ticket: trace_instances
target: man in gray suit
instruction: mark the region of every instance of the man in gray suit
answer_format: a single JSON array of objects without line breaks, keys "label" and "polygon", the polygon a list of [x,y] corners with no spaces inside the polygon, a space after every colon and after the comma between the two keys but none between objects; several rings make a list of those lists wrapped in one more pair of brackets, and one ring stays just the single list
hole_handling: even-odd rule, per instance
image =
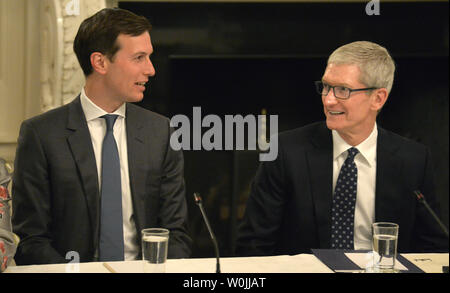
[{"label": "man in gray suit", "polygon": [[[183,154],[171,149],[169,142],[172,131],[167,118],[132,104],[143,99],[145,87],[150,77],[156,74],[150,58],[153,50],[149,33],[151,26],[147,19],[122,9],[111,9],[107,8],[84,20],[80,27],[74,42],[74,50],[87,80],[79,96],[68,104],[23,122],[19,135],[13,182],[13,229],[21,239],[15,258],[18,264],[60,263],[69,261],[76,252],[81,262],[104,260],[132,260],[141,257],[141,229],[149,227],[162,227],[170,230],[168,258],[181,258],[190,256],[191,239],[187,234],[187,212],[183,171]],[[103,233],[109,229],[105,225],[120,218],[120,227],[112,228],[112,233],[120,232],[120,246],[111,235],[104,238]],[[107,245],[119,258],[108,259],[101,245]],[[105,150],[106,136],[111,130],[113,143]],[[113,144],[116,158],[103,158]],[[118,190],[111,187],[119,185],[119,199],[114,200],[107,197]],[[112,201],[120,206],[111,214],[109,206]],[[107,179],[106,172],[117,174],[116,180]],[[117,161],[117,171],[110,167],[112,161]],[[106,117],[114,117],[111,127]]]}]

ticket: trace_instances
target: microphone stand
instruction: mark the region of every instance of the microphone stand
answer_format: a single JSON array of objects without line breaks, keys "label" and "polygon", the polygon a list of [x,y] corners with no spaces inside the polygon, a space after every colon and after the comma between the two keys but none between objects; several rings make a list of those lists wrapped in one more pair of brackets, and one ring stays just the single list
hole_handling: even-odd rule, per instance
[{"label": "microphone stand", "polygon": [[216,261],[216,273],[220,273],[220,269],[219,252],[218,244],[215,236],[212,230],[205,211],[203,207],[202,200],[199,194],[200,193],[194,193],[194,198],[195,202],[199,207],[205,223],[209,232],[211,238],[214,245],[217,263]]},{"label": "microphone stand", "polygon": [[[418,201],[424,205],[424,206],[431,215],[436,222],[437,222],[441,229],[447,237],[448,238],[449,238],[449,234],[448,230],[442,222],[428,204],[425,199],[425,198],[422,193],[418,190],[414,190],[413,192],[415,195]],[[442,268],[444,273],[449,273],[449,266],[443,266]]]},{"label": "microphone stand", "polygon": [[447,237],[448,239],[449,237],[449,233],[446,227],[431,208],[426,201],[425,198],[421,192],[417,190],[415,190],[414,193],[416,196],[418,201],[424,205],[427,210],[431,215],[434,219],[439,225],[441,229]]}]

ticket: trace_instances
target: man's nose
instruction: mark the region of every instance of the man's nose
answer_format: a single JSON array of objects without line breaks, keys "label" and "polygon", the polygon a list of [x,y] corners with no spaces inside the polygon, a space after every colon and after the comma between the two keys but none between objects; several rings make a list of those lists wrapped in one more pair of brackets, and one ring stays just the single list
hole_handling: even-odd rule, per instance
[{"label": "man's nose", "polygon": [[154,76],[156,72],[152,62],[148,57],[145,68],[145,73],[144,73],[145,75],[153,77]]},{"label": "man's nose", "polygon": [[323,96],[323,98],[324,104],[328,105],[332,105],[337,103],[338,102],[336,97],[335,97],[333,88],[330,88],[330,89],[326,96]]}]

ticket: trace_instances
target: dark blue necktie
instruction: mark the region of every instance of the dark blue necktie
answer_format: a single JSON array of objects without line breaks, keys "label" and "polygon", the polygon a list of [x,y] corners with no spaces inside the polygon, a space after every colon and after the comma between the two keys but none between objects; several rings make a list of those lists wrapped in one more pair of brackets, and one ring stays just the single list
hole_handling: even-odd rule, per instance
[{"label": "dark blue necktie", "polygon": [[354,250],[354,217],[357,189],[357,169],[354,158],[359,151],[355,148],[348,149],[348,155],[340,171],[336,185],[333,199],[331,225],[331,247],[337,249],[345,249]]},{"label": "dark blue necktie", "polygon": [[102,160],[101,211],[100,230],[99,257],[100,261],[117,261],[124,260],[124,247],[123,230],[122,207],[122,195],[121,184],[120,163],[117,145],[113,133],[113,127],[118,115],[106,115],[102,116],[106,122],[107,130],[103,141],[102,152]]}]

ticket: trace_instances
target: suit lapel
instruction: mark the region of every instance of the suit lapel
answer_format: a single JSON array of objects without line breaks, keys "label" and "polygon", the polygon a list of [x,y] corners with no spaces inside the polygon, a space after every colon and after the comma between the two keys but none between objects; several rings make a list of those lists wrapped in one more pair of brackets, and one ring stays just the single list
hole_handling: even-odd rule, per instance
[{"label": "suit lapel", "polygon": [[69,108],[67,128],[73,132],[67,139],[77,167],[88,208],[91,225],[94,233],[93,237],[94,243],[94,247],[97,247],[98,239],[99,220],[100,210],[99,212],[100,201],[97,169],[95,159],[95,155],[93,149],[89,131],[84,114],[81,107],[80,97],[77,97],[73,102],[69,104]]},{"label": "suit lapel", "polygon": [[319,235],[320,247],[324,248],[328,248],[330,244],[331,222],[332,186],[332,140],[330,131],[323,124],[312,139],[313,148],[307,152],[308,168],[309,166],[311,185],[311,189]]},{"label": "suit lapel", "polygon": [[[330,245],[331,221],[333,156],[333,146],[331,132],[323,126],[312,139],[313,148],[307,152],[307,157],[308,165],[311,176],[311,188],[319,236],[320,246],[327,249]],[[394,197],[398,196],[399,190],[393,190],[394,186],[399,186],[398,181],[403,179],[398,177],[402,172],[402,162],[395,153],[399,147],[392,144],[392,140],[389,139],[389,133],[378,126],[377,153],[376,188],[375,209],[375,221],[397,221],[391,217],[399,212],[396,207],[391,204],[397,201]]]},{"label": "suit lapel", "polygon": [[398,197],[400,190],[396,190],[393,188],[400,186],[399,181],[403,179],[401,178],[402,170],[402,163],[398,156],[394,155],[398,147],[392,144],[392,140],[389,139],[389,133],[380,127],[378,127],[377,150],[376,184],[375,201],[375,221],[394,221],[391,216],[399,213],[394,204],[393,203],[397,202],[396,197]]},{"label": "suit lapel", "polygon": [[145,188],[147,172],[143,169],[146,163],[145,159],[143,157],[148,151],[145,146],[144,131],[144,127],[143,123],[140,119],[139,113],[136,110],[134,105],[127,104],[126,113],[127,150],[128,154],[128,163],[131,193],[136,226],[138,233],[138,237],[140,237],[140,231],[145,223]]}]

